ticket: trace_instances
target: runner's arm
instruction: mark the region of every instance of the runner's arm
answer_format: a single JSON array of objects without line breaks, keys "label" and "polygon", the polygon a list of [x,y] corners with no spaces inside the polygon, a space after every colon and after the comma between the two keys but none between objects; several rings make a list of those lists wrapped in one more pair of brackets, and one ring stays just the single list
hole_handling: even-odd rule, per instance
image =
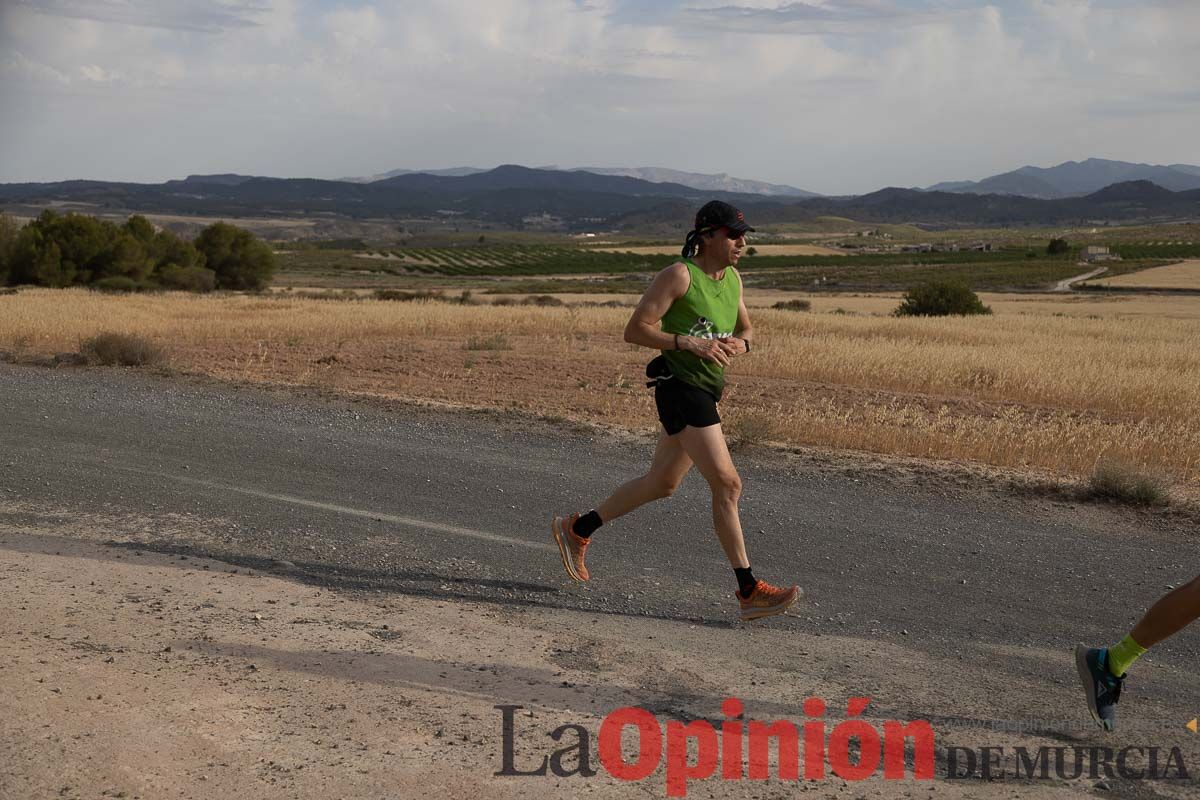
[{"label": "runner's arm", "polygon": [[[738,355],[750,352],[751,343],[753,339],[753,329],[744,300],[744,291],[739,300],[736,324],[733,336],[722,340],[730,355]],[[741,278],[740,273],[736,273],[740,283]]]},{"label": "runner's arm", "polygon": [[703,359],[715,362],[724,366],[728,365],[728,355],[717,341],[688,336],[665,333],[659,329],[659,323],[674,301],[685,294],[689,288],[690,276],[685,265],[677,262],[658,273],[644,294],[624,330],[624,340],[629,343],[663,351],[679,349],[691,352]]},{"label": "runner's arm", "polygon": [[[690,279],[686,266],[677,262],[658,273],[640,300],[624,330],[624,340],[629,343],[659,350],[675,350],[675,336],[659,330],[659,323],[674,301],[686,293]],[[680,336],[680,348],[686,337]]]}]

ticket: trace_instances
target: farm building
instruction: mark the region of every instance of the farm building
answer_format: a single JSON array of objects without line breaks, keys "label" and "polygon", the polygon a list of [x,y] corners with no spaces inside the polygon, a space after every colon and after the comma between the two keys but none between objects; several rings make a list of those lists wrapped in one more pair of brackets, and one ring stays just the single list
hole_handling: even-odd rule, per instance
[{"label": "farm building", "polygon": [[1081,258],[1088,263],[1115,260],[1120,260],[1120,256],[1111,253],[1109,247],[1103,246],[1090,245],[1085,247],[1081,254]]}]

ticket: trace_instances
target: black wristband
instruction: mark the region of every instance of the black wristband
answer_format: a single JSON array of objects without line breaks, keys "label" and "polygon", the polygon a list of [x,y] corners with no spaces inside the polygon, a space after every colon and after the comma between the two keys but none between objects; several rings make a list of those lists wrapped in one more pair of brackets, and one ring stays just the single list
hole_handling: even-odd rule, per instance
[{"label": "black wristband", "polygon": [[680,349],[679,344],[679,336],[678,334],[674,334],[674,349],[678,351]]},{"label": "black wristband", "polygon": [[742,340],[745,346],[747,355],[751,352],[751,347],[750,340],[743,338]]}]

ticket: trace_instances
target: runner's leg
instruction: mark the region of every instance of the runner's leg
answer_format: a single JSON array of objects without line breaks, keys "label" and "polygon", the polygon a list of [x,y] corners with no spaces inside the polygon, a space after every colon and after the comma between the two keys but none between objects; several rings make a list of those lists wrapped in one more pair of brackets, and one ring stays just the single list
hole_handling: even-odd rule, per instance
[{"label": "runner's leg", "polygon": [[710,486],[714,527],[725,554],[734,568],[746,568],[751,565],[746,554],[738,507],[741,490],[741,480],[733,464],[720,424],[700,427],[687,426],[677,436],[684,452],[697,467]]},{"label": "runner's leg", "polygon": [[1176,633],[1200,617],[1200,575],[1190,582],[1173,590],[1158,600],[1145,614],[1131,632],[1132,638],[1142,647],[1147,649]]},{"label": "runner's leg", "polygon": [[1119,700],[1124,676],[1137,659],[1151,647],[1176,633],[1200,617],[1200,575],[1190,582],[1173,590],[1156,601],[1128,635],[1114,646],[1107,648],[1090,648],[1080,644],[1075,649],[1076,666],[1092,717],[1107,730],[1114,730],[1116,722],[1115,706]]},{"label": "runner's leg", "polygon": [[603,522],[607,523],[651,501],[671,496],[679,486],[692,464],[692,460],[684,450],[679,441],[679,436],[669,436],[664,432],[659,437],[650,468],[645,474],[618,487],[596,510]]}]

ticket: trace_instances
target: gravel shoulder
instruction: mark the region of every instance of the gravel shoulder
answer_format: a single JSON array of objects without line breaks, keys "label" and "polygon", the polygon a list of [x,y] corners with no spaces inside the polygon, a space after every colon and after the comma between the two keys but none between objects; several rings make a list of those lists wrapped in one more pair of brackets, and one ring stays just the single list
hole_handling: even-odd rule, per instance
[{"label": "gravel shoulder", "polygon": [[[730,693],[743,700],[754,719],[799,719],[802,699],[817,695],[833,702],[864,693],[876,699],[866,718],[873,725],[919,709],[935,721],[940,765],[946,746],[1044,746],[1114,744],[1082,726],[1045,735],[991,729],[992,715],[1007,711],[978,684],[986,677],[895,647],[850,636],[800,636],[775,628],[723,628],[414,598],[329,591],[209,559],[169,556],[122,546],[5,527],[0,533],[0,604],[11,610],[0,622],[0,792],[4,797],[419,797],[431,790],[449,798],[597,796],[664,796],[662,769],[641,783],[620,783],[602,770],[592,779],[495,776],[502,766],[501,704],[517,705],[513,763],[527,771],[556,746],[546,734],[570,722],[597,733],[603,714],[627,704],[649,707],[662,719],[720,719],[719,704]],[[1014,784],[968,780],[846,782],[833,777],[819,782],[702,781],[691,784],[692,797],[790,797],[800,788],[841,797],[908,797],[915,789],[946,797],[1011,797]],[[1086,776],[1079,780],[1018,782],[1020,796],[1074,796],[1098,785]],[[1134,725],[1120,739],[1179,743],[1190,760],[1200,759],[1200,749],[1182,735]],[[1147,794],[1137,782],[1107,783],[1120,796],[1185,797],[1190,785],[1172,781]],[[1034,713],[1030,697],[1019,700],[1023,713]],[[1030,653],[1053,664],[1060,653]],[[928,678],[954,675],[952,686]],[[846,715],[833,708],[830,725]]]}]

